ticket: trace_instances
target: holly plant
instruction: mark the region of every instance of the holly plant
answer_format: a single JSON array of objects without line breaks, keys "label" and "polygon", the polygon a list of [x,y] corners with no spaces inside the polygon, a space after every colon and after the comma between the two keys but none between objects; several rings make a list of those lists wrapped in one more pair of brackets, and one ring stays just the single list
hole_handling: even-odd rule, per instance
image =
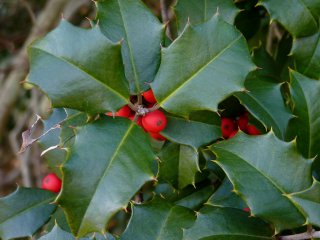
[{"label": "holly plant", "polygon": [[60,239],[186,240],[311,239],[320,238],[320,160],[318,156],[320,152],[320,0],[179,0],[170,8],[164,10],[172,14],[169,22],[153,11],[141,0],[97,0],[97,16],[90,29],[77,28],[64,20],[49,34],[29,46],[30,71],[28,81],[45,93],[52,102],[52,115],[44,121],[44,133],[38,141],[43,150],[43,156],[51,173],[43,179],[43,189],[19,187],[14,193],[0,199],[0,236],[2,240],[25,237],[46,240]]}]

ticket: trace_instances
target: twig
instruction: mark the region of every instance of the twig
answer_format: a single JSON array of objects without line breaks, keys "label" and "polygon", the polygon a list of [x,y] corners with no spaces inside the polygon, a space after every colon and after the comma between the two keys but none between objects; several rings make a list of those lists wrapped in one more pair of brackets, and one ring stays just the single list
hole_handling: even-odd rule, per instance
[{"label": "twig", "polygon": [[29,36],[25,42],[23,47],[19,52],[15,59],[14,70],[8,75],[7,79],[2,87],[0,94],[0,138],[3,136],[3,132],[7,123],[12,108],[19,96],[20,88],[20,82],[24,80],[28,72],[27,55],[27,48],[30,43],[35,39],[41,36],[50,30],[59,18],[61,12],[69,0],[56,0],[52,1],[49,1],[42,12],[39,16],[34,25]]},{"label": "twig", "polygon": [[280,240],[302,240],[307,239],[320,238],[320,231],[311,230],[310,232],[307,232],[299,234],[284,236],[279,237]]},{"label": "twig", "polygon": [[161,13],[162,21],[162,22],[166,24],[166,33],[168,37],[172,40],[173,40],[173,36],[172,36],[170,24],[169,25],[170,20],[168,12],[168,9],[166,0],[160,0]]},{"label": "twig", "polygon": [[35,24],[36,20],[36,18],[34,14],[30,5],[30,3],[25,0],[21,0],[23,5],[26,9],[30,17],[33,24]]}]

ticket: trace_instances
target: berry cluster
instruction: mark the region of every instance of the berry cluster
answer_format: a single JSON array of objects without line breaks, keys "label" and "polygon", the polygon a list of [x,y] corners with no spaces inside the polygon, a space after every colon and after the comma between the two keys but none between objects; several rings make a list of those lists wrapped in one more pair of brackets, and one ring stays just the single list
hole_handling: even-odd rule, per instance
[{"label": "berry cluster", "polygon": [[221,121],[221,125],[222,135],[225,139],[229,139],[235,136],[237,133],[239,129],[244,132],[250,135],[257,135],[261,134],[259,130],[253,125],[249,124],[249,120],[247,111],[235,119],[229,118],[222,118]]},{"label": "berry cluster", "polygon": [[[148,107],[145,115],[141,116],[134,111],[127,105],[126,105],[113,114],[112,112],[108,112],[105,114],[109,116],[120,117],[124,117],[136,122],[140,126],[147,132],[148,132],[151,137],[159,141],[164,141],[167,139],[159,133],[166,127],[167,121],[165,114],[161,111],[159,109],[150,111],[148,109],[153,107],[157,102],[151,89],[142,94],[144,103],[144,105]],[[42,181],[42,188],[56,193],[60,192],[62,183],[60,179],[55,173],[50,173],[44,177]],[[136,97],[132,96],[131,99],[132,103],[136,103]]]},{"label": "berry cluster", "polygon": [[[122,117],[128,118],[133,121],[135,120],[137,124],[143,128],[153,138],[160,141],[165,141],[166,139],[159,133],[165,128],[167,121],[165,114],[160,110],[156,110],[148,112],[144,115],[140,116],[127,105],[124,106],[114,114],[111,111],[105,114],[109,116]],[[152,108],[157,102],[151,89],[142,94],[145,105]],[[134,101],[136,97],[132,97],[131,100]]]}]

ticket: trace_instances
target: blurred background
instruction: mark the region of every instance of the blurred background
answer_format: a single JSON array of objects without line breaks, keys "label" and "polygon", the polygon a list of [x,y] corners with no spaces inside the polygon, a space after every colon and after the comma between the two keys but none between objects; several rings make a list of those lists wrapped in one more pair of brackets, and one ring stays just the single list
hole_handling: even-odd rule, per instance
[{"label": "blurred background", "polygon": [[[51,113],[50,104],[46,97],[38,90],[25,83],[29,68],[27,53],[27,48],[30,43],[36,39],[43,36],[54,28],[59,22],[63,18],[71,22],[72,24],[86,28],[90,27],[90,20],[94,20],[96,12],[94,1],[90,0],[0,0],[0,196],[4,196],[16,189],[16,184],[28,187],[40,187],[42,179],[48,171],[43,159],[40,158],[41,151],[36,143],[34,144],[23,153],[19,153],[22,142],[21,133],[29,128],[36,119],[37,114],[45,118]],[[149,6],[160,19],[167,21],[172,15],[168,16],[168,11],[161,13],[161,9],[169,9],[170,5],[174,4],[174,0],[145,0],[144,2]],[[36,136],[41,134],[42,130],[41,124],[38,124],[34,134]],[[162,8],[160,8],[161,4],[167,5]]]}]

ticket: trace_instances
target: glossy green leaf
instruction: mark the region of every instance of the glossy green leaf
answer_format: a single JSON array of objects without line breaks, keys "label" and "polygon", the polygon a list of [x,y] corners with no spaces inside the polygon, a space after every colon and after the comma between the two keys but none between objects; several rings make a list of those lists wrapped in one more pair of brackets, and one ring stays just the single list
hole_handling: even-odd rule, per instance
[{"label": "glossy green leaf", "polygon": [[53,228],[57,225],[64,231],[69,232],[71,232],[69,225],[68,225],[66,217],[64,212],[62,208],[58,207],[54,213],[51,217],[49,222],[48,223],[46,227],[46,231],[49,232],[51,232]]},{"label": "glossy green leaf", "polygon": [[97,27],[88,30],[75,27],[63,20],[58,27],[44,38],[32,44],[29,51],[31,66],[29,77],[30,82],[39,86],[50,98],[54,107],[63,107],[70,108],[92,113],[111,111],[115,111],[128,102],[129,96],[129,88],[124,76],[123,64],[121,57],[121,45],[113,43],[104,36]]},{"label": "glossy green leaf", "polygon": [[227,178],[226,177],[218,189],[208,200],[206,204],[208,205],[220,207],[226,207],[235,208],[243,210],[247,206],[241,198],[233,191],[233,187],[229,179]]},{"label": "glossy green leaf", "polygon": [[61,130],[60,137],[61,145],[65,147],[71,146],[73,144],[75,133],[76,135],[76,128],[82,126],[86,124],[88,120],[88,117],[86,113],[80,112],[76,110],[66,109],[67,115],[67,117],[61,125]]},{"label": "glossy green leaf", "polygon": [[111,234],[107,233],[103,237],[101,234],[95,233],[94,236],[90,237],[80,238],[76,238],[69,232],[64,230],[57,224],[55,224],[55,225],[51,231],[45,235],[38,239],[41,240],[115,240],[115,239]]},{"label": "glossy green leaf", "polygon": [[185,145],[181,145],[173,143],[168,143],[164,147],[159,154],[160,161],[159,178],[169,183],[176,188],[181,189],[185,187],[190,184],[195,184],[195,177],[196,173],[200,171],[198,160],[198,152],[195,148]]},{"label": "glossy green leaf", "polygon": [[297,143],[298,147],[305,157],[315,157],[319,153],[320,149],[320,133],[319,135],[320,127],[320,97],[320,82],[316,80],[305,77],[305,76],[294,71],[291,71],[291,93],[294,104],[294,113],[297,117],[296,122],[295,129],[297,133]]},{"label": "glossy green leaf", "polygon": [[0,198],[0,238],[3,240],[22,237],[28,237],[32,236],[35,232],[47,222],[51,215],[54,211],[56,207],[55,205],[50,203],[54,201],[55,195],[51,192],[40,189],[35,189],[18,187],[18,189],[13,193],[3,198]]},{"label": "glossy green leaf", "polygon": [[291,53],[292,53],[295,62],[295,66],[299,72],[309,77],[316,79],[320,79],[320,30],[315,34],[307,37],[294,39]]},{"label": "glossy green leaf", "polygon": [[209,143],[221,137],[221,131],[220,126],[215,125],[202,122],[194,120],[187,120],[182,118],[167,116],[167,124],[165,129],[160,133],[164,136],[171,141],[181,144],[192,146],[195,148],[199,148],[201,146]]},{"label": "glossy green leaf", "polygon": [[209,186],[201,188],[202,189],[197,188],[195,192],[191,193],[191,194],[184,197],[175,202],[175,204],[181,206],[195,210],[198,210],[209,198],[212,194],[214,190],[213,186],[210,186],[209,184]]},{"label": "glossy green leaf", "polygon": [[240,10],[234,5],[233,0],[179,0],[176,4],[175,9],[177,20],[178,29],[181,33],[189,20],[193,25],[202,23],[208,21],[214,14],[218,12],[222,19],[231,24],[233,24],[234,20],[236,16]]},{"label": "glossy green leaf", "polygon": [[311,224],[315,225],[320,226],[320,184],[319,182],[315,180],[313,184],[310,188],[298,193],[294,193],[289,196],[291,198],[299,205],[306,214],[307,216],[307,224]]},{"label": "glossy green leaf", "polygon": [[305,216],[292,200],[284,195],[301,191],[307,188],[312,184],[311,169],[312,161],[302,157],[297,148],[294,142],[289,143],[281,141],[271,132],[266,135],[256,136],[250,136],[243,133],[239,133],[234,137],[227,141],[223,141],[213,145],[209,148],[218,156],[216,162],[221,166],[234,186],[236,193],[242,197],[246,202],[254,215],[262,218],[274,224],[277,233],[282,230],[294,228],[302,225],[305,221]]},{"label": "glossy green leaf", "polygon": [[183,240],[212,240],[234,240],[232,239],[239,240],[255,240],[272,239],[272,229],[264,222],[258,219],[247,216],[249,215],[244,211],[232,208],[223,208],[207,206],[200,210],[197,214],[197,219],[195,223],[191,228],[184,230]]},{"label": "glossy green leaf", "polygon": [[78,128],[78,132],[75,137],[75,141],[70,150],[70,157],[64,165],[62,169],[63,173],[63,183],[62,192],[58,200],[59,204],[63,207],[66,213],[69,224],[74,235],[80,237],[94,231],[101,232],[105,232],[105,225],[116,212],[125,207],[133,196],[145,182],[154,178],[152,168],[155,157],[152,151],[149,138],[138,125],[125,118],[120,118],[104,117],[98,121]]},{"label": "glossy green leaf", "polygon": [[245,82],[245,88],[249,91],[236,93],[235,95],[239,100],[250,112],[254,117],[263,123],[266,128],[272,128],[278,138],[285,139],[286,132],[289,121],[293,116],[287,108],[284,103],[281,92],[281,84],[279,83],[278,70],[276,63],[263,47],[254,51],[253,58],[254,62],[261,68],[249,74]]},{"label": "glossy green leaf", "polygon": [[[52,230],[47,234],[38,239],[41,240],[76,240],[76,239],[71,233],[67,232],[62,229],[56,224]],[[90,240],[90,238],[81,238],[78,240]]]},{"label": "glossy green leaf", "polygon": [[180,206],[176,206],[168,202],[158,199],[156,199],[151,202],[147,204],[139,205],[134,205],[133,210],[132,217],[126,230],[122,236],[121,235],[121,240],[167,240],[178,240],[182,239],[183,232],[182,229],[187,228],[191,226],[195,219],[195,214],[190,210],[186,208]]},{"label": "glossy green leaf", "polygon": [[188,25],[181,36],[174,41],[169,47],[162,50],[162,59],[159,71],[154,81],[151,85],[156,98],[161,107],[167,111],[178,115],[187,117],[192,111],[201,110],[206,110],[217,111],[217,106],[219,102],[234,92],[242,90],[246,75],[256,67],[253,64],[244,38],[235,27],[221,20],[218,16],[214,16],[211,20],[195,27]]},{"label": "glossy green leaf", "polygon": [[286,133],[287,128],[289,120],[293,117],[285,105],[281,93],[281,84],[275,82],[270,78],[266,77],[256,76],[254,74],[250,74],[250,76],[246,79],[245,86],[248,92],[239,92],[234,95],[240,100],[240,101],[250,112],[253,116],[259,120],[268,128],[272,128],[277,137],[281,139],[285,139]]},{"label": "glossy green leaf", "polygon": [[149,88],[148,82],[153,81],[159,66],[160,60],[160,48],[163,36],[164,36],[164,27],[148,8],[139,0],[100,0],[98,3],[98,18],[101,31],[109,38],[115,42],[123,40],[122,45],[122,55],[125,68],[126,77],[129,82],[131,94],[137,94],[144,91]]},{"label": "glossy green leaf", "polygon": [[307,36],[312,34],[316,32],[318,28],[318,23],[320,12],[318,8],[319,3],[318,0],[280,0],[282,1],[274,0],[260,0],[260,4],[266,8],[270,14],[271,18],[276,20],[280,22],[294,37],[298,37]]}]

